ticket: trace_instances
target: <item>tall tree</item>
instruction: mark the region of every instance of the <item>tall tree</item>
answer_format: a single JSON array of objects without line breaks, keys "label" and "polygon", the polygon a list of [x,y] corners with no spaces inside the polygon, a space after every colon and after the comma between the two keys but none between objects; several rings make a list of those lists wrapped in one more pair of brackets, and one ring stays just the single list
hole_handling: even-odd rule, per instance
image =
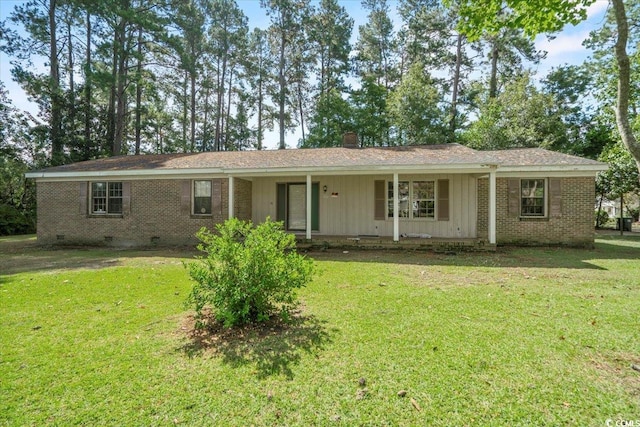
[{"label": "tall tree", "polygon": [[212,46],[212,54],[216,62],[216,91],[217,99],[216,103],[214,149],[218,151],[227,148],[232,144],[224,137],[227,133],[224,125],[228,126],[228,117],[230,117],[230,102],[233,91],[233,69],[238,66],[248,32],[247,18],[237,5],[234,0],[214,0],[211,5],[210,12],[212,19],[209,32]]},{"label": "tall tree", "polygon": [[396,62],[396,46],[393,25],[391,18],[388,4],[386,0],[362,0],[362,7],[368,11],[368,19],[366,24],[359,27],[359,36],[355,46],[356,54],[355,60],[357,73],[362,77],[374,77],[376,84],[389,89],[397,81]]},{"label": "tall tree", "polygon": [[[350,63],[349,56],[351,49],[350,38],[353,27],[353,21],[347,13],[344,7],[340,6],[336,0],[322,0],[318,9],[311,18],[309,28],[309,39],[316,62],[314,67],[317,84],[313,97],[313,107],[309,119],[310,137],[311,141],[307,142],[305,137],[301,142],[301,146],[330,146],[341,143],[342,133],[352,129],[345,129],[345,123],[351,121],[345,115],[349,109],[347,102],[342,98],[346,92],[346,86],[345,81],[350,70]],[[330,111],[333,107],[337,111]]]},{"label": "tall tree", "polygon": [[542,93],[533,85],[527,73],[519,78],[508,83],[503,91],[494,98],[487,98],[480,102],[477,121],[473,122],[463,136],[466,145],[479,149],[502,149],[518,147],[536,147],[551,148],[558,145],[565,137],[565,127],[552,95]]},{"label": "tall tree", "polygon": [[521,29],[505,28],[494,34],[485,34],[484,41],[488,51],[488,61],[490,69],[489,74],[489,89],[488,94],[489,98],[494,98],[498,95],[499,85],[499,77],[502,76],[503,84],[510,79],[514,78],[523,71],[522,59],[537,64],[544,55],[537,51],[532,40],[524,35]]},{"label": "tall tree", "polygon": [[263,143],[265,131],[273,129],[273,120],[275,113],[272,105],[268,104],[267,99],[267,95],[273,92],[275,65],[270,50],[266,31],[256,27],[251,33],[249,37],[249,46],[244,66],[245,70],[245,77],[251,90],[249,93],[249,104],[252,105],[256,115],[256,127],[255,148],[259,150],[263,150]]},{"label": "tall tree", "polygon": [[277,69],[278,87],[275,98],[278,109],[279,139],[279,149],[286,149],[285,132],[290,126],[291,119],[287,111],[291,95],[289,89],[291,60],[294,48],[300,38],[304,37],[304,30],[303,23],[308,7],[308,0],[261,0],[261,4],[265,9],[272,22],[269,28],[272,49],[277,57]]},{"label": "tall tree", "polygon": [[615,46],[616,60],[618,67],[618,86],[616,107],[615,109],[617,126],[623,143],[629,151],[635,160],[638,170],[640,170],[640,143],[635,136],[632,130],[629,117],[629,103],[631,88],[631,62],[627,51],[629,36],[629,24],[624,2],[621,0],[612,0],[618,34]]},{"label": "tall tree", "polygon": [[57,25],[56,10],[57,0],[49,0],[48,16],[49,24],[49,35],[50,39],[49,43],[50,49],[49,62],[50,74],[49,87],[51,99],[51,115],[50,130],[52,150],[52,165],[59,165],[64,163],[63,154],[64,147],[61,127],[62,119],[62,99],[60,85],[60,79],[58,58]]},{"label": "tall tree", "polygon": [[[514,28],[522,28],[526,34],[533,36],[540,33],[558,31],[567,23],[576,24],[586,18],[586,7],[592,4],[595,0],[550,0],[543,3],[524,0],[507,0],[506,4],[512,12],[507,22],[500,21],[495,18],[504,5],[503,0],[461,0],[462,7],[461,12],[466,19],[461,21],[462,29],[472,37],[478,37],[485,31],[496,32],[505,25]],[[629,104],[631,85],[631,66],[628,53],[629,31],[629,20],[624,0],[611,0],[615,19],[615,26],[616,32],[614,50],[618,70],[617,95],[615,110],[617,127],[624,144],[634,158],[640,171],[640,144],[633,134],[629,117]]]},{"label": "tall tree", "polygon": [[357,133],[361,146],[385,146],[390,144],[389,134],[390,124],[387,107],[387,103],[389,91],[383,86],[377,83],[375,77],[371,76],[363,79],[360,88],[352,92],[351,96],[351,100],[353,104],[353,127]]},{"label": "tall tree", "polygon": [[192,0],[183,0],[176,3],[174,20],[181,33],[181,43],[177,45],[178,54],[180,58],[180,67],[187,77],[188,93],[182,97],[183,113],[188,114],[188,133],[186,129],[187,123],[186,117],[183,118],[183,133],[188,141],[189,151],[193,152],[196,148],[197,105],[197,83],[202,69],[201,60],[206,48],[205,14],[204,7],[201,2]]},{"label": "tall tree", "polygon": [[399,145],[412,144],[433,144],[442,143],[446,138],[447,131],[445,114],[442,108],[443,99],[441,94],[431,78],[424,70],[423,64],[417,62],[412,65],[407,75],[391,94],[388,101],[388,108],[391,120],[397,131],[397,136],[396,140]]},{"label": "tall tree", "polygon": [[398,7],[399,14],[402,19],[402,26],[398,34],[401,55],[400,72],[403,78],[414,63],[423,63],[426,72],[430,74],[435,82],[440,86],[444,96],[450,102],[448,113],[449,141],[455,141],[457,137],[457,131],[463,124],[464,94],[467,84],[467,78],[474,69],[474,64],[470,55],[479,48],[478,43],[469,43],[466,37],[457,30],[458,13],[454,4],[448,9],[438,0],[402,0]]},{"label": "tall tree", "polygon": [[350,64],[349,57],[351,50],[350,39],[354,22],[347,13],[345,8],[339,5],[337,0],[321,0],[319,8],[310,19],[309,28],[309,39],[316,57],[316,76],[318,88],[317,92],[320,96],[334,89],[342,90],[345,78],[349,71]]}]

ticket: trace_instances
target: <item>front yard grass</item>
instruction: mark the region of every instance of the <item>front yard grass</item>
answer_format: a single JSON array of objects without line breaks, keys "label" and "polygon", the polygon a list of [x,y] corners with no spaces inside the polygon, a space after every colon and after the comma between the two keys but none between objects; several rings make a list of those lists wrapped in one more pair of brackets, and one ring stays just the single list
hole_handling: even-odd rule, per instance
[{"label": "front yard grass", "polygon": [[509,425],[605,425],[606,420],[640,420],[640,373],[630,367],[640,364],[640,239],[636,236],[602,236],[593,250],[542,248],[502,248],[496,253],[437,254],[420,252],[311,252],[318,268],[313,283],[299,293],[303,305],[291,324],[193,335],[191,311],[183,305],[191,286],[184,264],[194,253],[171,251],[117,251],[105,249],[42,250],[27,239],[0,239],[0,425],[348,425]]}]

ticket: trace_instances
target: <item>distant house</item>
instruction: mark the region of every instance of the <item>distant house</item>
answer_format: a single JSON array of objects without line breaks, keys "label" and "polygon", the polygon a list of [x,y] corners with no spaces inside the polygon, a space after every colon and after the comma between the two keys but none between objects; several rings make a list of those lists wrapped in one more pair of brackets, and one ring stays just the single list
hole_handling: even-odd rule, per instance
[{"label": "distant house", "polygon": [[603,163],[540,149],[517,149],[501,151],[479,151],[457,144],[371,148],[341,147],[337,148],[120,156],[66,165],[28,173],[37,183],[38,219],[38,241],[44,244],[69,243],[127,245],[181,245],[195,243],[194,235],[203,225],[210,228],[232,216],[259,223],[269,217],[284,222],[286,229],[306,241],[376,239],[390,243],[413,240],[462,242],[493,247],[497,244],[550,244],[591,246],[594,239],[595,174],[607,167]]}]

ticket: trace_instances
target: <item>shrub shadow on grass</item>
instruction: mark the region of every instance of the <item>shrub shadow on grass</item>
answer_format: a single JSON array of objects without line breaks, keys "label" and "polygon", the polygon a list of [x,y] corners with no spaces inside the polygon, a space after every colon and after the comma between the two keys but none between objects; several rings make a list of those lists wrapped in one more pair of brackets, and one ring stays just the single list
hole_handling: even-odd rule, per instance
[{"label": "shrub shadow on grass", "polygon": [[179,349],[191,358],[209,354],[219,355],[223,362],[234,367],[250,364],[255,365],[259,377],[263,378],[274,375],[284,375],[290,379],[294,377],[292,367],[299,364],[304,354],[313,355],[322,350],[333,340],[325,322],[312,315],[304,315],[298,312],[294,314],[288,322],[275,318],[263,323],[225,329],[220,323],[211,321],[206,328],[195,329],[193,316],[189,316],[186,327],[188,342]]}]

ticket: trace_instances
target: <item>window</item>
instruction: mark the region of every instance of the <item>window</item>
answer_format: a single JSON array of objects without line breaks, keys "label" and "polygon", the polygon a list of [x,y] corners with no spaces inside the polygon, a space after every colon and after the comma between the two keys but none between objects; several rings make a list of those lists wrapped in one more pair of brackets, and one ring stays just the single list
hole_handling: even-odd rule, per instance
[{"label": "window", "polygon": [[[398,210],[399,217],[404,218],[409,218],[409,181],[398,181],[398,191],[399,195]],[[394,213],[394,201],[393,182],[388,182],[388,217],[393,219]]]},{"label": "window", "polygon": [[521,179],[520,186],[521,216],[536,216],[541,217],[546,215],[545,208],[545,179]]},{"label": "window", "polygon": [[211,181],[194,181],[194,186],[193,213],[196,215],[212,215],[212,185]]},{"label": "window", "polygon": [[435,218],[435,185],[434,181],[413,181],[413,200],[412,204],[413,208],[413,218]]},{"label": "window", "polygon": [[100,215],[113,214],[122,214],[123,210],[123,187],[122,182],[93,182],[91,186],[91,213]]},{"label": "window", "polygon": [[[435,218],[435,181],[398,181],[398,213],[400,218],[411,218],[415,219],[428,218]],[[387,218],[393,218],[393,207],[394,201],[393,182],[388,182],[387,201]]]}]

